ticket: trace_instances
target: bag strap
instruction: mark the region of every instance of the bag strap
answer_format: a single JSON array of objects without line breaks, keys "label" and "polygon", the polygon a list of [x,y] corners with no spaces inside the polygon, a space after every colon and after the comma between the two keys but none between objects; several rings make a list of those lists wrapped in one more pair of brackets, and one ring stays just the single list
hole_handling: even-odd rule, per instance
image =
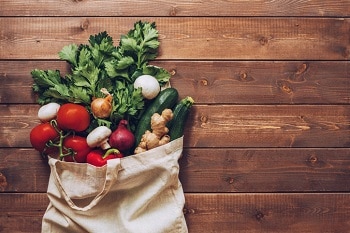
[{"label": "bag strap", "polygon": [[65,200],[70,207],[75,210],[84,211],[86,211],[92,208],[97,205],[102,198],[108,193],[110,189],[113,184],[117,179],[118,174],[121,169],[120,163],[120,159],[118,158],[116,159],[112,159],[107,161],[106,170],[106,176],[104,184],[102,189],[93,199],[88,205],[81,207],[77,206],[69,196],[65,190],[63,186],[60,178],[57,172],[56,163],[60,161],[55,159],[49,162],[51,162],[51,169],[53,169],[53,174],[55,179],[57,183],[57,187],[63,196]]}]

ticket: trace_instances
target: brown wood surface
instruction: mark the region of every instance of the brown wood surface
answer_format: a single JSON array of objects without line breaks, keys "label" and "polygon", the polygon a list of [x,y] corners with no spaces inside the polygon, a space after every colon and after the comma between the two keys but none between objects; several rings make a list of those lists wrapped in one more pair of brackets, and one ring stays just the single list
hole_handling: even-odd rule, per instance
[{"label": "brown wood surface", "polygon": [[[350,150],[343,148],[308,148],[291,149],[285,148],[250,148],[246,149],[238,148],[215,149],[201,148],[185,148],[180,163],[180,177],[186,193],[190,193],[239,192],[253,193],[258,192],[350,192],[349,174],[350,158]],[[14,148],[0,149],[0,190],[8,192],[45,192],[47,188],[49,169],[47,164],[34,149]]]},{"label": "brown wood surface", "polygon": [[[188,224],[189,232],[200,232],[223,233],[242,232],[247,233],[254,232],[284,232],[288,233],[303,232],[348,232],[350,224],[348,219],[348,215],[350,203],[350,197],[348,193],[327,193],[321,194],[309,193],[269,194],[271,193],[237,194],[226,194],[216,193],[214,194],[186,194],[187,203],[184,209],[186,220]],[[34,193],[28,194],[21,193],[17,194],[0,194],[0,204],[3,210],[0,214],[1,232],[39,232],[41,223],[42,214],[45,210],[48,203],[47,196],[42,193]]]},{"label": "brown wood surface", "polygon": [[[318,105],[196,105],[192,107],[187,126],[184,133],[186,138],[184,145],[188,147],[206,148],[211,147],[301,147],[350,147],[350,120],[348,116],[350,109],[350,105],[326,105],[322,106]],[[30,130],[40,122],[36,118],[39,105],[0,105],[0,126],[2,130],[0,137],[0,142],[3,147],[30,147],[29,136]]]},{"label": "brown wood surface", "polygon": [[184,211],[190,233],[211,232],[342,233],[349,232],[350,220],[350,40],[350,2],[346,0],[333,1],[315,0],[248,1],[244,0],[168,1],[118,1],[60,1],[50,0],[46,1],[0,0],[0,232],[40,232],[41,220],[48,203],[46,193],[49,171],[48,165],[31,146],[28,138],[30,130],[39,122],[36,116],[39,107],[31,88],[33,81],[30,75],[32,69],[59,69],[64,73],[69,72],[69,67],[58,59],[58,52],[66,45],[72,43],[87,43],[89,35],[107,30],[117,45],[121,34],[126,34],[137,20],[156,21],[161,43],[159,57],[152,63],[170,70],[172,76],[172,86],[178,89],[181,97],[191,95],[196,101],[186,126],[184,154],[180,161],[180,179],[184,188],[186,200]]},{"label": "brown wood surface", "polygon": [[117,42],[122,34],[128,32],[135,22],[141,19],[157,23],[160,34],[161,47],[159,57],[161,59],[227,59],[292,60],[349,60],[350,56],[349,40],[348,35],[350,24],[350,18],[320,18],[264,17],[260,18],[254,17],[171,17],[150,17],[146,18],[130,17],[125,18],[99,17],[4,17],[0,19],[0,27],[3,31],[0,41],[0,48],[7,48],[0,50],[0,59],[27,59],[29,55],[31,59],[56,59],[59,51],[66,45],[72,43],[86,43],[90,34],[95,34],[106,30]]},{"label": "brown wood surface", "polygon": [[83,11],[85,16],[231,16],[233,15],[242,16],[307,16],[311,15],[318,16],[347,16],[350,11],[350,3],[346,0],[337,0],[337,2],[332,1],[316,0],[303,1],[299,0],[289,1],[284,0],[278,1],[273,1],[255,0],[253,4],[249,1],[243,0],[228,1],[222,0],[193,1],[179,0],[175,2],[171,1],[124,0],[120,1],[110,1],[106,0],[96,1],[62,1],[58,2],[54,0],[42,1],[27,1],[24,5],[22,0],[2,0],[2,7],[0,12],[0,16],[70,16],[81,16]]},{"label": "brown wood surface", "polygon": [[[172,85],[179,90],[181,97],[189,95],[195,99],[196,103],[236,104],[350,104],[350,94],[349,63],[337,61],[282,61],[278,62],[260,61],[157,61],[151,63],[165,68],[173,74],[171,81]],[[37,103],[32,91],[32,85],[33,81],[30,72],[34,69],[45,69],[60,70],[63,75],[69,71],[69,67],[64,61],[0,61],[0,79],[2,84],[0,88],[0,103],[6,104],[29,103]],[[192,72],[195,67],[196,72]]]}]

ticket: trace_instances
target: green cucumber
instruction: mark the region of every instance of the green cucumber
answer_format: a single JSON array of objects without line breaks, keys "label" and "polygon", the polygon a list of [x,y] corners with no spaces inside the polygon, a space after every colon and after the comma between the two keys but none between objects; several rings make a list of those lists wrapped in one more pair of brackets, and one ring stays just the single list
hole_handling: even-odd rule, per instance
[{"label": "green cucumber", "polygon": [[154,113],[159,113],[160,115],[162,111],[167,108],[172,109],[176,104],[178,100],[178,91],[174,88],[167,88],[163,90],[162,90],[149,106],[147,108],[141,117],[135,131],[135,142],[137,146],[140,143],[142,136],[146,131],[147,130],[151,130],[151,118]]},{"label": "green cucumber", "polygon": [[194,102],[194,101],[191,97],[187,96],[178,103],[175,107],[173,111],[173,118],[169,123],[167,126],[169,128],[169,132],[170,140],[172,141],[183,136],[185,124],[189,114],[191,108]]}]

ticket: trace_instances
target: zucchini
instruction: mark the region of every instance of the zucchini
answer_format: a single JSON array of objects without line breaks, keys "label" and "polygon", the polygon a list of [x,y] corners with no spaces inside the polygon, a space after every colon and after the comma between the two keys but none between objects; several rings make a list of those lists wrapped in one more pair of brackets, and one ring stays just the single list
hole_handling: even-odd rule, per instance
[{"label": "zucchini", "polygon": [[139,144],[143,134],[147,131],[145,130],[151,130],[151,118],[153,114],[157,112],[157,113],[161,114],[162,111],[167,108],[172,109],[176,104],[178,100],[178,91],[174,88],[167,88],[163,90],[162,90],[149,106],[147,108],[141,117],[135,131],[135,142],[137,146]]},{"label": "zucchini", "polygon": [[187,96],[178,103],[175,107],[173,111],[174,116],[167,126],[169,128],[169,132],[170,140],[172,141],[183,136],[185,124],[189,114],[191,108],[194,102],[194,101],[191,97]]}]

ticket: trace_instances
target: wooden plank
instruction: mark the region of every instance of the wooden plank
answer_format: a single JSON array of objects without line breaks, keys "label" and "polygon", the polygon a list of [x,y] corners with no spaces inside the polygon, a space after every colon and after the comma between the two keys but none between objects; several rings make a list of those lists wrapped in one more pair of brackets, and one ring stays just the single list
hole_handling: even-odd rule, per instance
[{"label": "wooden plank", "polygon": [[349,113],[350,109],[350,105],[339,105],[335,106],[327,105],[302,105],[298,106],[272,105],[209,105],[198,105],[193,107],[185,133],[187,137],[186,146],[195,147],[290,147],[349,147],[350,143]]},{"label": "wooden plank", "polygon": [[260,194],[255,194],[188,194],[186,197],[186,203],[187,222],[190,232],[268,232],[283,232],[287,233],[304,232],[347,232],[350,226],[349,218],[350,208],[349,210],[350,196],[348,193],[296,194]]},{"label": "wooden plank", "polygon": [[0,149],[0,192],[46,192],[50,170],[49,166],[46,161],[42,158],[38,152],[33,149],[15,148],[11,148],[9,149]]},{"label": "wooden plank", "polygon": [[[165,68],[173,74],[171,84],[180,92],[180,98],[189,95],[194,98],[197,104],[314,104],[350,104],[350,96],[349,61],[329,61],[325,62],[319,61],[297,62],[293,61],[281,62],[257,61],[157,61],[151,63]],[[31,70],[36,68],[45,70],[49,69],[60,70],[63,75],[69,71],[68,65],[61,61],[0,61],[0,80],[2,84],[0,88],[0,103],[6,104],[29,103],[36,103],[32,91],[32,79],[30,75]],[[192,72],[195,66],[196,72]]]},{"label": "wooden plank", "polygon": [[[217,192],[244,192],[248,193],[257,192],[350,192],[350,186],[349,182],[350,176],[350,148],[333,149],[329,148],[321,149],[316,148],[306,149],[256,149],[252,148],[242,149],[238,148],[218,149],[207,149],[185,148],[180,163],[180,179],[186,192],[212,193]],[[10,148],[1,148],[0,153],[0,192],[46,192],[49,174],[49,166],[34,149]]]},{"label": "wooden plank", "polygon": [[[279,194],[275,193],[235,194],[194,194],[185,194],[186,201],[185,210],[186,222],[191,233],[210,232],[214,233],[249,232],[284,232],[288,233],[303,232],[347,232],[350,226],[349,218],[350,216],[350,193],[312,193],[308,194],[300,193]],[[0,217],[0,224],[2,232],[40,232],[41,220],[46,208],[48,201],[45,193],[29,193],[27,194],[0,194],[0,204],[1,208]]]},{"label": "wooden plank", "polygon": [[328,1],[317,0],[303,1],[271,1],[255,0],[253,5],[251,2],[242,0],[238,1],[211,0],[209,1],[191,1],[179,0],[175,2],[162,0],[148,1],[144,0],[140,1],[131,0],[127,1],[109,1],[105,0],[97,1],[64,1],[57,4],[57,1],[52,0],[46,1],[29,1],[25,4],[20,0],[2,0],[2,6],[0,12],[0,16],[80,16],[83,11],[85,16],[187,16],[282,16],[349,16],[350,12],[350,4],[348,0]]},{"label": "wooden plank", "polygon": [[[185,130],[185,146],[203,148],[212,147],[216,148],[221,147],[286,147],[290,148],[307,147],[350,147],[350,119],[349,117],[350,105],[248,105],[193,105]],[[31,129],[38,123],[37,116],[38,105],[0,105],[0,128],[2,132],[0,136],[0,145],[3,147],[31,147],[28,136]]]},{"label": "wooden plank", "polygon": [[348,168],[350,165],[350,148],[334,149],[327,148],[323,149],[259,149],[248,148],[244,149],[231,148],[227,149],[195,149],[190,148],[184,150],[183,158],[180,161],[180,178],[186,192],[208,192],[206,193],[236,192],[325,192],[350,191],[349,178],[350,180],[350,172]]},{"label": "wooden plank", "polygon": [[349,60],[350,55],[349,48],[348,34],[350,26],[350,18],[311,18],[267,17],[260,18],[238,17],[151,17],[140,18],[132,17],[118,17],[114,18],[102,17],[4,17],[0,19],[0,28],[2,28],[2,35],[0,39],[0,48],[7,48],[0,50],[0,59],[57,59],[57,53],[66,45],[72,43],[86,43],[90,35],[106,30],[117,42],[122,34],[127,33],[133,26],[134,22],[141,20],[156,21],[160,35],[161,46],[159,58],[164,59],[213,59],[226,60],[230,59],[289,60]]},{"label": "wooden plank", "polygon": [[32,88],[33,80],[30,73],[33,69],[39,69],[46,70],[50,69],[55,70],[60,70],[62,76],[70,70],[66,62],[58,61],[30,61],[0,61],[0,81],[2,85],[0,87],[0,103],[5,104],[28,103],[36,103],[36,97],[34,96]]},{"label": "wooden plank", "polygon": [[45,193],[23,193],[15,194],[5,193],[1,194],[0,192],[0,230],[3,232],[7,232],[22,233],[26,232],[30,233],[35,232],[41,232],[41,225],[42,217],[47,207],[48,203],[48,199]]}]

